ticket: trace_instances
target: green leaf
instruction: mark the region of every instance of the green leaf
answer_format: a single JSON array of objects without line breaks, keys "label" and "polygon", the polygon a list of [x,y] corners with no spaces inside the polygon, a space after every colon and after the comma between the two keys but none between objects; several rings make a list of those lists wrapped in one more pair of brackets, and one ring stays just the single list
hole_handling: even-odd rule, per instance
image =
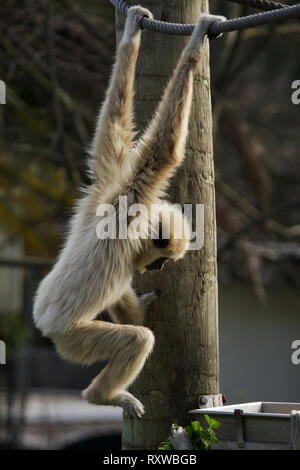
[{"label": "green leaf", "polygon": [[173,447],[169,439],[166,441],[161,443],[161,444],[158,448],[158,450],[173,450]]},{"label": "green leaf", "polygon": [[216,420],[212,418],[211,417],[210,425],[212,429],[216,429],[220,427],[221,423]]},{"label": "green leaf", "polygon": [[203,429],[202,426],[201,426],[199,421],[195,421],[191,422],[191,423],[193,430],[197,432]]},{"label": "green leaf", "polygon": [[189,426],[187,426],[184,428],[189,435],[191,435],[193,430],[191,426],[187,425]]},{"label": "green leaf", "polygon": [[208,416],[210,415],[204,414],[204,417],[209,426],[211,425],[211,418]]}]

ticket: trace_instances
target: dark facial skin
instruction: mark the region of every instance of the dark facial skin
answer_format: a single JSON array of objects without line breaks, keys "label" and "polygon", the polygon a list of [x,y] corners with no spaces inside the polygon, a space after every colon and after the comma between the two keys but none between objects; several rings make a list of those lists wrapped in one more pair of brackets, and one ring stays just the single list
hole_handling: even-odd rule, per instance
[{"label": "dark facial skin", "polygon": [[161,257],[154,261],[150,264],[145,266],[145,268],[149,271],[160,271],[163,267],[166,261],[168,261],[169,258],[165,257]]}]

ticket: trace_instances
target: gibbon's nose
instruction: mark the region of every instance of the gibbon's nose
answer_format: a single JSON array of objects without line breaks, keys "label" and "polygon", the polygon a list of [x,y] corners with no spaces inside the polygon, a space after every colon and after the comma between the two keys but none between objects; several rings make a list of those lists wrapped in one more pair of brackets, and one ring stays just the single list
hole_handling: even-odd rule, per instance
[{"label": "gibbon's nose", "polygon": [[145,268],[149,271],[158,271],[162,270],[163,267],[166,261],[167,263],[168,259],[169,258],[163,257],[160,258],[154,261],[150,264],[145,266]]}]

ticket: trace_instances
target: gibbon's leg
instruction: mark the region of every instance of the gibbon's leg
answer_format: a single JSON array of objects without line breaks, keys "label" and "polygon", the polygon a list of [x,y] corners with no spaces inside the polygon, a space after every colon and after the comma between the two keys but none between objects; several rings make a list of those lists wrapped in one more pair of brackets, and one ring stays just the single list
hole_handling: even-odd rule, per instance
[{"label": "gibbon's leg", "polygon": [[225,17],[202,14],[189,42],[183,51],[173,75],[167,87],[163,97],[153,118],[137,146],[139,157],[138,166],[134,180],[135,194],[139,194],[139,203],[150,194],[161,197],[174,170],[184,158],[184,150],[188,128],[188,121],[190,112],[193,86],[193,79],[199,65],[204,37],[212,23],[216,21],[224,21]]},{"label": "gibbon's leg", "polygon": [[51,337],[55,344],[57,349],[61,356],[74,362],[89,364],[101,359],[108,359],[109,361],[105,368],[96,376],[87,389],[82,392],[83,396],[91,403],[101,405],[117,405],[122,407],[129,415],[141,417],[144,412],[143,406],[135,397],[125,390],[136,377],[142,368],[146,359],[151,352],[154,344],[154,337],[151,330],[142,326],[120,325],[95,320],[97,321],[84,321],[73,327],[66,333],[61,335],[57,334]]},{"label": "gibbon's leg", "polygon": [[158,295],[160,295],[159,291],[155,291],[144,294],[138,297],[133,288],[129,288],[124,294],[121,298],[116,304],[109,308],[109,310],[117,323],[126,324],[138,325],[142,325],[144,321],[144,316],[146,312],[147,307],[156,299]]},{"label": "gibbon's leg", "polygon": [[98,120],[95,133],[89,153],[90,155],[90,167],[92,175],[99,182],[106,185],[113,183],[116,179],[116,172],[120,171],[120,167],[131,148],[133,144],[133,140],[135,136],[133,118],[133,91],[136,63],[140,46],[141,36],[140,20],[143,16],[152,17],[152,14],[148,10],[138,6],[134,6],[129,9],[125,25],[125,30],[117,51],[115,64],[105,100],[102,106]]}]

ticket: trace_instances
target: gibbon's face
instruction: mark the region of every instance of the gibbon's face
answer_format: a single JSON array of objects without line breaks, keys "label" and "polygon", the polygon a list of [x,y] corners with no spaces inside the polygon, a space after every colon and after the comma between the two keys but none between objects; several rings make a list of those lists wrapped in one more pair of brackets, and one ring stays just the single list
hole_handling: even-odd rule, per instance
[{"label": "gibbon's face", "polygon": [[151,240],[152,245],[146,250],[139,260],[136,267],[137,267],[138,271],[142,273],[146,271],[161,271],[166,263],[171,260],[176,261],[184,256],[186,249],[186,240],[176,240],[176,244],[175,241],[163,239],[164,240],[159,239],[157,240]]},{"label": "gibbon's face", "polygon": [[[159,226],[157,234],[158,238],[145,240],[142,250],[135,264],[136,269],[142,273],[146,271],[160,271],[169,260],[173,260],[175,261],[183,257],[188,247],[190,236],[190,228],[185,218],[180,210],[176,209],[168,203],[166,201],[158,207],[158,211],[162,213],[162,215],[159,220]],[[163,238],[163,234],[168,234],[168,238]],[[181,228],[180,231],[174,229],[176,228]]]}]

